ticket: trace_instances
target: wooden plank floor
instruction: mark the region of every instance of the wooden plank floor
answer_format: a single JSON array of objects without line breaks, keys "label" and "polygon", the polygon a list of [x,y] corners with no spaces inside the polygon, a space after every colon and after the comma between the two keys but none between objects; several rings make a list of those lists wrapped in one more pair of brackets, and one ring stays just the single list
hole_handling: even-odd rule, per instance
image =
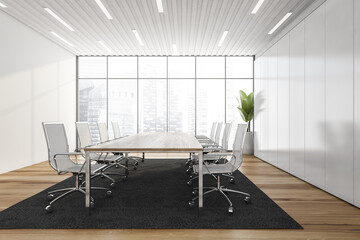
[{"label": "wooden plank floor", "polygon": [[[0,239],[83,239],[125,239],[129,240],[136,239],[223,239],[360,239],[360,209],[342,201],[258,159],[248,155],[244,160],[241,171],[289,214],[305,228],[301,230],[165,230],[89,230],[85,229],[73,230],[0,230]],[[0,175],[0,211],[18,202],[31,196],[56,183],[68,177],[57,175],[46,162],[35,165]]]}]

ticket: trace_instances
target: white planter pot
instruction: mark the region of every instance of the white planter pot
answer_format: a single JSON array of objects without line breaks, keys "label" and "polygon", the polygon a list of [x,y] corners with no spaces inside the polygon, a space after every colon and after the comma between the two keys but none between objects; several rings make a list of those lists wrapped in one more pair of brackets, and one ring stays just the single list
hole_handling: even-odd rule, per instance
[{"label": "white planter pot", "polygon": [[246,132],[244,145],[243,154],[247,154],[251,155],[254,154],[254,141],[253,132]]}]

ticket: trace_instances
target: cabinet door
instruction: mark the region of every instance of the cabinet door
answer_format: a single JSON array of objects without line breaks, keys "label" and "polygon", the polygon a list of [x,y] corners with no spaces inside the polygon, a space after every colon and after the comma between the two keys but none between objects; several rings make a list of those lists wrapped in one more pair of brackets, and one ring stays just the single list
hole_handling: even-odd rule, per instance
[{"label": "cabinet door", "polygon": [[278,106],[278,144],[278,167],[288,172],[289,172],[289,116],[290,106],[289,101],[290,97],[289,90],[290,77],[289,72],[289,34],[286,34],[278,43]]},{"label": "cabinet door", "polygon": [[329,0],[325,3],[326,9],[326,111],[326,190],[331,193],[349,202],[353,203],[353,132],[353,36],[353,0]]},{"label": "cabinet door", "polygon": [[290,173],[304,180],[304,22],[302,22],[294,28],[290,33]]},{"label": "cabinet door", "polygon": [[322,5],[305,20],[305,180],[320,188],[325,189],[325,5]]}]

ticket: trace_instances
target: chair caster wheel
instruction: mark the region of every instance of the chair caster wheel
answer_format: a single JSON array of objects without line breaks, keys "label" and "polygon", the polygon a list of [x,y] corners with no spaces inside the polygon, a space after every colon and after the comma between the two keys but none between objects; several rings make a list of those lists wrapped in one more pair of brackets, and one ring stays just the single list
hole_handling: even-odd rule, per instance
[{"label": "chair caster wheel", "polygon": [[195,197],[196,196],[198,195],[198,191],[197,190],[193,190],[192,193]]},{"label": "chair caster wheel", "polygon": [[124,176],[122,179],[123,183],[124,182],[127,180],[127,176]]},{"label": "chair caster wheel", "polygon": [[110,187],[114,189],[116,187],[116,183],[114,182],[113,181],[110,185]]},{"label": "chair caster wheel", "polygon": [[106,197],[108,197],[108,198],[112,196],[112,192],[113,191],[110,190],[106,191]]},{"label": "chair caster wheel", "polygon": [[230,181],[230,183],[234,184],[235,182],[234,178],[231,178]]},{"label": "chair caster wheel", "polygon": [[90,209],[94,209],[95,205],[94,201],[90,201]]},{"label": "chair caster wheel", "polygon": [[[49,202],[53,200],[54,199],[54,195],[52,194],[48,194],[47,197],[47,199]],[[49,206],[51,206],[50,204]]]},{"label": "chair caster wheel", "polygon": [[191,208],[195,208],[195,201],[191,201],[190,200],[189,205]]},{"label": "chair caster wheel", "polygon": [[133,170],[137,170],[137,166],[135,166],[134,165]]},{"label": "chair caster wheel", "polygon": [[192,184],[192,181],[188,181],[187,184],[189,186],[193,185]]},{"label": "chair caster wheel", "polygon": [[233,214],[233,207],[231,205],[228,210],[229,215],[230,214]]},{"label": "chair caster wheel", "polygon": [[138,166],[138,162],[135,162],[135,166]]},{"label": "chair caster wheel", "polygon": [[244,200],[247,204],[251,203],[251,198],[248,196],[244,198]]},{"label": "chair caster wheel", "polygon": [[191,174],[191,170],[193,169],[189,168],[186,170],[186,173]]},{"label": "chair caster wheel", "polygon": [[50,213],[53,212],[53,207],[50,205],[48,205],[48,207],[47,205],[45,209],[46,213]]},{"label": "chair caster wheel", "polygon": [[144,162],[144,159],[142,159],[142,162]]},{"label": "chair caster wheel", "polygon": [[119,165],[115,165],[116,168],[119,168]]}]

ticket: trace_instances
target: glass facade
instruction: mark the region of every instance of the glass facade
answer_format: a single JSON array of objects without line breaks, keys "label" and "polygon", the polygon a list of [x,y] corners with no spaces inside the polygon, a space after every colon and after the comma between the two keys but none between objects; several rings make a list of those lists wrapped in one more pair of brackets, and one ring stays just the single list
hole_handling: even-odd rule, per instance
[{"label": "glass facade", "polygon": [[78,57],[78,120],[89,122],[94,140],[99,141],[97,122],[108,122],[109,136],[113,138],[113,132],[111,128],[111,122],[115,121],[119,123],[120,129],[124,136],[141,132],[159,131],[180,132],[188,132],[199,135],[209,134],[212,122],[216,121],[229,122],[243,122],[237,110],[239,90],[244,90],[247,94],[253,91],[253,57],[202,57],[148,56],[110,57],[103,56],[95,57]]}]

